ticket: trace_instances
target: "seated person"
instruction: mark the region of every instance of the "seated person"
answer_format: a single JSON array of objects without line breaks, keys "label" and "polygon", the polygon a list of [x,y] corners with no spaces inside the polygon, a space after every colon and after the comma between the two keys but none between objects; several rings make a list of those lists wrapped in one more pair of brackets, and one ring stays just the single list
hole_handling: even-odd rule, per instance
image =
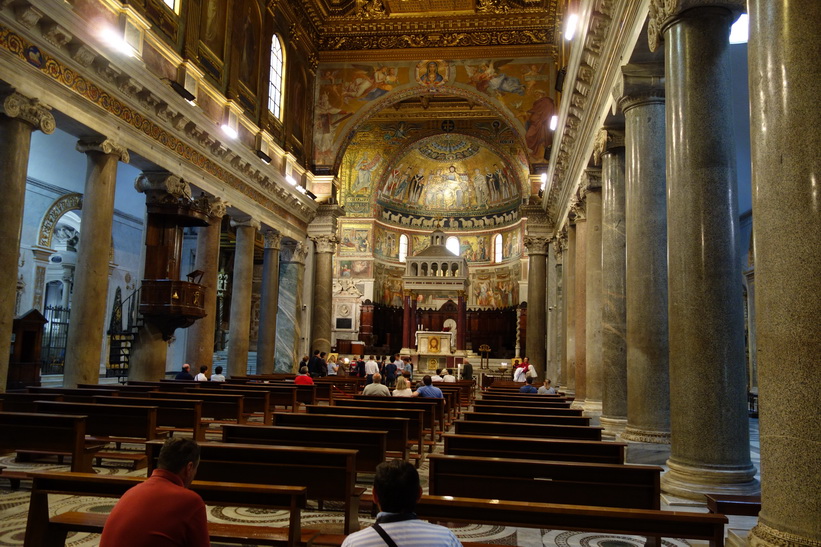
[{"label": "seated person", "polygon": [[223,366],[219,366],[215,367],[215,373],[212,375],[210,380],[213,382],[225,382],[226,380],[225,376],[222,374],[223,370]]},{"label": "seated person", "polygon": [[200,372],[194,377],[195,381],[208,381],[208,378],[205,373],[208,369],[208,367],[204,365],[203,364],[200,368]]},{"label": "seated person", "polygon": [[443,381],[443,377],[441,376],[439,371],[437,371],[436,374],[432,375],[431,378],[432,382],[441,382]]},{"label": "seated person", "polygon": [[533,377],[527,377],[525,381],[527,383],[520,388],[520,392],[528,394],[534,394],[538,392],[537,388],[532,385],[533,381]]},{"label": "seated person", "polygon": [[554,395],[558,392],[552,387],[550,379],[546,379],[543,386],[540,386],[538,390],[538,394],[543,395]]},{"label": "seated person", "polygon": [[382,377],[379,373],[375,373],[372,378],[372,383],[365,386],[362,394],[366,396],[381,396],[390,397],[391,395],[389,388],[381,383]]},{"label": "seated person", "polygon": [[443,382],[450,383],[455,383],[456,381],[456,377],[452,375],[451,370],[449,369],[444,369],[441,371],[445,374],[442,375]]},{"label": "seated person", "polygon": [[437,398],[443,398],[442,390],[437,387],[432,385],[432,379],[430,375],[425,375],[423,378],[423,385],[418,388],[412,395],[414,397]]},{"label": "seated person", "polygon": [[380,510],[374,525],[349,535],[343,542],[342,547],[372,546],[393,544],[404,547],[458,547],[462,545],[453,533],[447,528],[418,519],[414,511],[422,493],[418,472],[411,463],[401,460],[392,460],[378,464],[374,479],[373,500]]},{"label": "seated person", "polygon": [[193,381],[194,379],[193,375],[191,375],[190,370],[190,365],[186,362],[182,367],[182,371],[175,376],[175,380],[186,380]]},{"label": "seated person", "polygon": [[397,397],[411,397],[413,393],[409,383],[404,376],[400,376],[396,381],[396,389],[393,391],[392,396]]},{"label": "seated person", "polygon": [[309,372],[308,367],[300,367],[299,374],[294,378],[294,383],[300,385],[311,385],[315,383],[308,373]]},{"label": "seated person", "polygon": [[105,523],[100,543],[101,547],[160,547],[177,546],[206,547],[210,545],[205,504],[198,494],[188,489],[196,473],[200,456],[200,447],[193,439],[175,436],[165,441],[158,458],[158,467],[146,481],[128,490],[117,503]]}]

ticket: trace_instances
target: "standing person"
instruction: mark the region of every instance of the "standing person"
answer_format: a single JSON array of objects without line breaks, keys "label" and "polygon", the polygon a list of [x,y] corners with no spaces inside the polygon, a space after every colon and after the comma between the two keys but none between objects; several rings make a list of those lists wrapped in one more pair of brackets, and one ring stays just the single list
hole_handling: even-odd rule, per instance
[{"label": "standing person", "polygon": [[208,367],[204,365],[200,366],[200,372],[195,376],[194,380],[197,381],[208,381],[208,378],[205,373],[208,369]]},{"label": "standing person", "polygon": [[216,373],[212,374],[210,381],[215,382],[225,382],[226,380],[225,376],[222,374],[223,370],[223,366],[218,366],[215,368],[215,372]]},{"label": "standing person", "polygon": [[530,394],[534,394],[539,391],[532,385],[533,381],[533,377],[526,377],[526,383],[520,389],[520,393]]},{"label": "standing person", "polygon": [[308,365],[310,361],[309,357],[306,355],[304,355],[299,363],[297,367],[297,370],[299,370],[303,367],[308,367]]},{"label": "standing person", "polygon": [[413,394],[412,397],[437,398],[443,398],[443,394],[441,390],[437,387],[432,385],[431,375],[425,375],[423,378],[423,385],[418,388]]},{"label": "standing person", "polygon": [[355,374],[350,375],[360,377],[365,377],[365,365],[364,354],[362,354],[356,362],[355,367]]},{"label": "standing person", "polygon": [[342,361],[341,357],[335,361],[331,360],[328,365],[328,376],[339,376],[339,366]]},{"label": "standing person", "polygon": [[417,503],[423,494],[418,473],[413,465],[403,460],[392,460],[378,464],[374,479],[373,498],[380,510],[374,525],[349,535],[343,542],[342,547],[365,547],[391,545],[383,538],[388,537],[394,545],[417,547],[461,547],[461,543],[448,528],[419,520],[414,512]]},{"label": "standing person", "polygon": [[473,380],[473,367],[471,363],[465,358],[463,362],[462,373],[462,380]]},{"label": "standing person", "polygon": [[310,385],[315,384],[309,373],[307,367],[303,367],[299,370],[299,374],[294,378],[294,383],[298,385]]},{"label": "standing person", "polygon": [[535,368],[530,363],[528,357],[524,357],[522,363],[515,369],[513,380],[517,382],[525,382],[527,377],[533,378],[537,377],[536,376]]},{"label": "standing person", "polygon": [[363,390],[362,394],[366,396],[379,396],[390,397],[391,395],[389,388],[381,383],[382,379],[381,375],[379,373],[375,373],[372,378],[373,382],[365,386]]},{"label": "standing person", "polygon": [[307,364],[308,372],[312,377],[318,375],[319,371],[320,350],[315,350],[313,354]]},{"label": "standing person", "polygon": [[193,439],[176,436],[166,440],[159,455],[157,468],[147,480],[128,490],[117,503],[105,523],[100,543],[101,547],[162,547],[177,546],[206,547],[210,545],[205,504],[199,495],[188,489],[196,474],[200,456],[200,447]]},{"label": "standing person", "polygon": [[371,355],[369,360],[365,363],[365,367],[366,385],[372,382],[373,375],[379,372],[378,364],[375,359],[374,355]]},{"label": "standing person", "polygon": [[326,352],[321,352],[319,357],[318,368],[317,373],[318,377],[324,377],[328,375],[328,366],[326,358],[327,354]]},{"label": "standing person", "polygon": [[408,382],[404,376],[401,376],[396,379],[396,387],[392,393],[392,396],[397,397],[412,397],[413,392]]},{"label": "standing person", "polygon": [[175,376],[175,380],[187,380],[191,381],[195,379],[190,372],[190,365],[186,362],[182,367],[182,371]]},{"label": "standing person", "polygon": [[384,370],[384,375],[386,384],[390,387],[394,386],[398,369],[398,355],[394,355],[392,360],[385,365]]},{"label": "standing person", "polygon": [[557,394],[556,390],[552,387],[550,379],[546,379],[543,386],[538,387],[538,394],[543,395],[553,395]]}]

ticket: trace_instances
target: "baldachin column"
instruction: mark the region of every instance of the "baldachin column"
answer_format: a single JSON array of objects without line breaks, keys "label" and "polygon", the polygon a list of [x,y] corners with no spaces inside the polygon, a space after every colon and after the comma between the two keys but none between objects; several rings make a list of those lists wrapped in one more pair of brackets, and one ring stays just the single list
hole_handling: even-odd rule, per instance
[{"label": "baldachin column", "polygon": [[56,127],[55,120],[48,107],[11,89],[0,90],[0,178],[0,186],[3,192],[3,198],[0,202],[0,217],[3,221],[0,225],[0,288],[0,392],[5,392],[8,373],[12,325],[15,309],[16,283],[18,275],[19,248],[23,218],[27,171],[29,160],[32,130],[40,130],[47,134],[52,134]]},{"label": "baldachin column", "polygon": [[279,295],[279,280],[280,254],[282,235],[274,230],[267,230],[264,234],[265,247],[263,262],[262,282],[257,350],[257,373],[262,374],[272,374],[275,370],[275,352]]},{"label": "baldachin column", "polygon": [[229,335],[227,357],[228,374],[244,375],[247,371],[250,329],[255,240],[256,232],[260,227],[260,221],[248,217],[231,220],[231,225],[236,228],[236,241],[231,292]]},{"label": "baldachin column", "polygon": [[753,494],[760,490],[751,461],[747,412],[744,325],[740,262],[736,256],[739,236],[729,50],[729,29],[746,2],[742,0],[714,0],[693,6],[691,1],[668,1],[662,6],[652,4],[650,29],[651,47],[661,31],[665,52],[668,233],[668,273],[671,425],[672,435],[669,471],[662,476],[662,489],[674,495],[701,500],[706,493]]},{"label": "baldachin column", "polygon": [[821,393],[819,389],[819,357],[821,353],[821,326],[819,306],[821,291],[821,210],[819,195],[821,134],[818,127],[817,105],[821,89],[821,72],[819,68],[821,3],[811,0],[784,2],[750,0],[749,80],[750,86],[751,135],[757,351],[760,389],[761,513],[749,537],[750,546],[821,546],[821,510],[818,503],[821,490],[821,436],[816,419],[821,413]]}]

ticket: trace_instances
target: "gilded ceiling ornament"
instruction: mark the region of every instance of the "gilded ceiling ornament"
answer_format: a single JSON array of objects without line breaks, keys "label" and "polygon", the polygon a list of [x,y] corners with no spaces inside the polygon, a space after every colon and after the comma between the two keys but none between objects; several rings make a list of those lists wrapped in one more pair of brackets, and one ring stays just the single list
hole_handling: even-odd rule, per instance
[{"label": "gilded ceiling ornament", "polygon": [[507,0],[478,0],[478,4],[476,8],[477,13],[491,13],[493,14],[506,13],[511,10]]},{"label": "gilded ceiling ornament", "polygon": [[371,18],[383,18],[387,16],[385,8],[382,0],[357,0],[356,7],[356,13],[358,17]]},{"label": "gilded ceiling ornament", "polygon": [[467,46],[520,45],[549,44],[548,40],[550,36],[547,30],[537,29],[528,30],[513,30],[474,32],[458,32],[405,34],[374,36],[352,35],[338,36],[322,36],[319,41],[319,49],[323,51],[336,51],[421,48]]}]

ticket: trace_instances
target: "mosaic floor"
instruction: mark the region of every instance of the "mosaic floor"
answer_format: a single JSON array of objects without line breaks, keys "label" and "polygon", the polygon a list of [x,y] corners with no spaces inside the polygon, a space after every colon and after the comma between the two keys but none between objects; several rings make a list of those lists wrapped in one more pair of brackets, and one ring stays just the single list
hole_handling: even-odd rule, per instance
[{"label": "mosaic floor", "polygon": [[[636,536],[615,536],[592,533],[529,529],[483,525],[471,525],[452,529],[462,541],[482,542],[510,546],[535,547],[541,546],[574,547],[631,547],[644,545],[644,538]],[[12,491],[7,480],[0,480],[0,546],[15,546],[23,544],[27,513],[30,483],[23,481],[20,491]],[[209,506],[209,520],[218,522],[287,525],[287,513],[255,509]],[[51,496],[51,509],[55,514],[67,511],[109,512],[113,506],[114,500],[103,498],[85,498],[66,496]],[[343,515],[327,502],[322,512],[315,507],[303,512],[303,528],[318,529],[324,533],[341,534]],[[69,468],[56,462],[16,463],[12,454],[0,455],[0,464],[10,470],[62,471]],[[100,474],[144,475],[145,470],[133,471],[113,460],[103,460],[103,466],[94,468]],[[662,508],[680,511],[707,512],[703,506],[663,497]],[[87,547],[98,545],[99,535],[77,533],[69,536],[66,546]],[[757,419],[750,422],[751,454],[754,463],[760,470],[760,462]],[[684,540],[664,540],[665,547],[685,547],[690,544]],[[425,462],[419,469],[424,488],[427,484],[428,467]],[[368,514],[362,513],[359,520],[362,526],[370,525],[373,521]],[[361,486],[369,486],[373,475],[360,476]],[[434,452],[442,451],[439,444]]]}]

